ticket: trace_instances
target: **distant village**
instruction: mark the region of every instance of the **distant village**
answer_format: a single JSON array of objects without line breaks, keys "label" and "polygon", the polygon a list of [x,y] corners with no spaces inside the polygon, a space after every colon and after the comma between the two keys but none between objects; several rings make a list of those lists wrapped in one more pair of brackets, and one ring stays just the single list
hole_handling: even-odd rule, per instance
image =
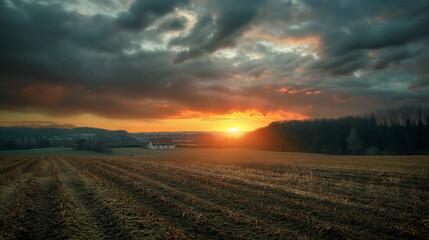
[{"label": "distant village", "polygon": [[177,147],[183,148],[210,147],[224,147],[229,145],[233,140],[230,136],[225,136],[225,134],[217,133],[189,132],[171,132],[166,133],[162,132],[148,133],[129,133],[123,130],[115,131],[93,128],[79,128],[67,129],[45,128],[0,127],[0,150],[12,150],[36,148],[73,148],[79,150],[87,150],[91,151],[109,153],[111,148],[132,147],[139,147],[151,149],[174,149]]}]

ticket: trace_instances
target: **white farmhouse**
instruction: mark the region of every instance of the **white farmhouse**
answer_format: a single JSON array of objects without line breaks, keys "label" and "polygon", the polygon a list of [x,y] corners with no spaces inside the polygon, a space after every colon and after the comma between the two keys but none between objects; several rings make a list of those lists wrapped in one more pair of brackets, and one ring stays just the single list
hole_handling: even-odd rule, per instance
[{"label": "white farmhouse", "polygon": [[175,148],[175,144],[171,138],[150,138],[148,142],[148,148],[151,149],[173,149]]}]

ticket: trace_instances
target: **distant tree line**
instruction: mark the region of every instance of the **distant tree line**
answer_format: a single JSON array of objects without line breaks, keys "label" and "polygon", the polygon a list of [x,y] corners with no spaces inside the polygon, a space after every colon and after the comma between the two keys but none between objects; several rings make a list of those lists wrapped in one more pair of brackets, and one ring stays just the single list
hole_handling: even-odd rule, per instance
[{"label": "distant tree line", "polygon": [[428,107],[410,106],[393,109],[381,110],[365,116],[352,116],[336,119],[321,119],[298,121],[294,121],[274,122],[266,127],[258,129],[245,135],[240,141],[240,145],[268,150],[336,154],[398,154],[402,155],[407,154],[429,154],[429,112]]},{"label": "distant tree line", "polygon": [[100,152],[109,153],[111,147],[137,147],[141,146],[141,143],[135,139],[127,132],[123,130],[110,131],[110,130],[94,128],[79,128],[67,129],[45,128],[12,127],[0,127],[0,149],[5,149],[10,150],[49,147],[65,147]]},{"label": "distant tree line", "polygon": [[20,138],[12,139],[1,139],[0,137],[0,151],[1,149],[12,150],[25,149],[34,148],[41,148],[50,147],[51,145],[50,140],[44,137],[18,137]]},{"label": "distant tree line", "polygon": [[105,153],[110,155],[112,151],[109,146],[108,140],[100,137],[96,137],[98,138],[85,139],[81,139],[77,140],[74,146],[75,151],[76,150],[86,150],[90,151],[95,152]]}]

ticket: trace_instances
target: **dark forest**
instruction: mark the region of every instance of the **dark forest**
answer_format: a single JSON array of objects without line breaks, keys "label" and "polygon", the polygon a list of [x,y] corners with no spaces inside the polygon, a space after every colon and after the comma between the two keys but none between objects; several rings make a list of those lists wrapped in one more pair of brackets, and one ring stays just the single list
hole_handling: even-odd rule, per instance
[{"label": "dark forest", "polygon": [[294,121],[274,122],[267,126],[256,130],[245,135],[242,140],[244,145],[251,147],[268,150],[333,154],[346,155],[369,154],[397,154],[401,155],[412,154],[428,154],[429,146],[429,113],[428,108],[414,106],[406,106],[401,108],[382,110],[363,116],[350,116],[337,119],[320,119],[300,121]]}]

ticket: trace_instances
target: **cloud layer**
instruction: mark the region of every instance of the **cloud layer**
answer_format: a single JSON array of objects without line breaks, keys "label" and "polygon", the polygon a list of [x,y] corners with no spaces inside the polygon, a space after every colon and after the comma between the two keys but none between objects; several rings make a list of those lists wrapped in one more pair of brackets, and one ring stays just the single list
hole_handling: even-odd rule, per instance
[{"label": "cloud layer", "polygon": [[290,113],[283,116],[332,117],[407,104],[429,104],[429,30],[429,3],[425,1],[380,1],[362,0],[358,1],[284,0],[218,0],[214,1],[178,0],[159,1],[155,0],[64,1],[46,0],[0,0],[0,110],[39,113],[55,116],[72,116],[76,114],[88,113],[107,118],[124,119],[164,119],[222,115],[255,111],[267,117],[277,112]]}]

